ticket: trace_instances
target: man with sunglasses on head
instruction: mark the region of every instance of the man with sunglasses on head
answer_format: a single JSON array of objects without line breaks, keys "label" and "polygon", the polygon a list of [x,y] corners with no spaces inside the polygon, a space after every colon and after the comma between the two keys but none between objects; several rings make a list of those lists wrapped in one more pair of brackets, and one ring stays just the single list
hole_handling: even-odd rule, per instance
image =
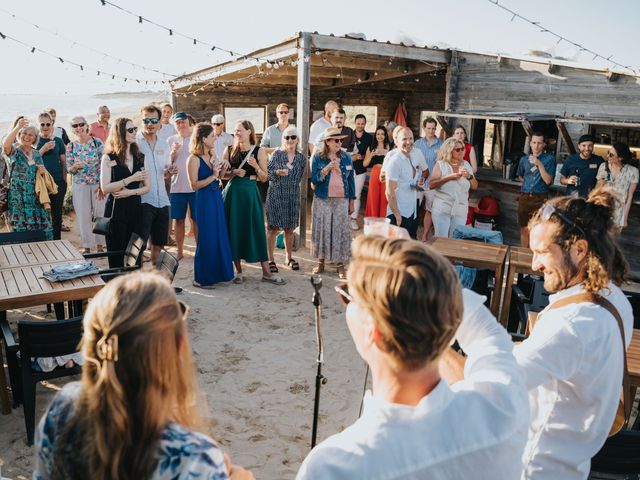
[{"label": "man with sunglasses on head", "polygon": [[554,182],[556,170],[556,161],[554,156],[543,151],[546,144],[544,134],[539,132],[535,132],[531,135],[530,142],[531,153],[522,157],[519,162],[516,175],[522,184],[518,202],[517,218],[520,229],[520,239],[522,247],[529,247],[529,233],[527,227],[530,218],[547,199],[550,185]]},{"label": "man with sunglasses on head", "polygon": [[277,123],[268,127],[265,131],[261,139],[260,146],[270,155],[278,148],[282,145],[282,134],[287,127],[293,125],[289,123],[289,106],[285,103],[281,103],[276,108],[276,113],[278,121]]},{"label": "man with sunglasses on head", "polygon": [[147,105],[141,109],[143,126],[136,136],[136,140],[140,150],[144,155],[149,168],[148,177],[150,185],[150,191],[142,195],[141,216],[142,220],[141,235],[145,240],[151,239],[151,261],[155,265],[161,251],[168,241],[169,218],[169,209],[170,203],[165,186],[165,178],[176,172],[170,161],[170,150],[166,141],[157,136],[160,126],[160,120],[162,113],[156,105]]},{"label": "man with sunglasses on head", "polygon": [[[362,479],[440,479],[509,480],[518,479],[522,471],[521,455],[525,444],[529,413],[524,382],[513,355],[510,337],[483,304],[484,298],[468,290],[462,290],[456,273],[450,262],[430,247],[415,241],[362,235],[354,240],[347,284],[337,289],[346,306],[346,323],[357,351],[371,369],[372,389],[365,394],[362,415],[355,423],[316,446],[305,459],[297,475],[297,480]],[[467,354],[466,378],[450,387],[441,377],[439,363],[443,354],[456,339]]]},{"label": "man with sunglasses on head", "polygon": [[234,144],[234,140],[232,135],[224,131],[225,117],[220,114],[216,114],[211,117],[211,122],[214,128],[214,134],[215,140],[214,149],[218,159],[222,159],[225,149]]},{"label": "man with sunglasses on head", "polygon": [[538,317],[528,338],[514,348],[514,355],[522,369],[529,393],[532,420],[529,428],[528,443],[523,458],[525,466],[524,479],[587,479],[590,469],[590,460],[601,448],[611,429],[620,397],[624,366],[623,330],[626,349],[630,343],[633,330],[633,313],[629,302],[619,287],[626,280],[627,264],[612,234],[613,225],[612,214],[616,199],[610,190],[601,188],[592,191],[588,199],[573,197],[558,197],[544,204],[529,221],[530,245],[533,252],[532,269],[544,275],[544,288],[551,293],[550,304]]}]

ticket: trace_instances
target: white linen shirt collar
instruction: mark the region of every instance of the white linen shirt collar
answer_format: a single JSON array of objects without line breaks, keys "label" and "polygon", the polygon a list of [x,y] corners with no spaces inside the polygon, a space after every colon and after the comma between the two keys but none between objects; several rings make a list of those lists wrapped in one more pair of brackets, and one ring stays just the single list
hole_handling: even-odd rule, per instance
[{"label": "white linen shirt collar", "polygon": [[138,132],[136,136],[138,146],[140,150],[145,156],[145,164],[149,168],[148,177],[150,184],[150,188],[149,192],[141,196],[142,203],[146,203],[158,208],[162,208],[170,205],[164,181],[164,171],[170,162],[169,147],[166,141],[157,136],[156,142],[153,149],[148,141],[144,137],[142,132]]}]

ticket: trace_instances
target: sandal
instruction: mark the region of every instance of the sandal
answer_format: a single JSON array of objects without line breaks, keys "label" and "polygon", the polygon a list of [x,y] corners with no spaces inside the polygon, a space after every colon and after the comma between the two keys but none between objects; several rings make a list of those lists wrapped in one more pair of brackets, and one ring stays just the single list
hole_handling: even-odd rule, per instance
[{"label": "sandal", "polygon": [[346,279],[346,273],[344,264],[340,263],[337,266],[337,268],[338,278],[343,280]]},{"label": "sandal", "polygon": [[282,285],[286,284],[286,281],[281,277],[277,275],[273,275],[269,277],[262,277],[262,281],[265,282],[271,283],[275,285]]},{"label": "sandal", "polygon": [[269,269],[271,273],[278,273],[279,271],[277,266],[275,262],[273,261],[269,261],[271,262],[268,262]]},{"label": "sandal", "polygon": [[315,275],[317,275],[321,273],[324,273],[324,262],[320,263],[319,263],[310,271]]},{"label": "sandal", "polygon": [[72,229],[68,226],[64,224],[62,224],[61,227],[61,231],[66,232],[70,232],[71,230]]},{"label": "sandal", "polygon": [[204,286],[195,281],[192,282],[192,283],[195,287],[203,289],[208,289],[210,290],[215,289],[215,285],[206,285]]},{"label": "sandal", "polygon": [[288,266],[292,269],[290,270],[298,271],[299,269],[299,264],[297,261],[292,258],[290,258],[287,262],[287,266]]},{"label": "sandal", "polygon": [[238,273],[237,273],[232,280],[234,284],[242,284],[244,281],[244,277],[242,274]]}]

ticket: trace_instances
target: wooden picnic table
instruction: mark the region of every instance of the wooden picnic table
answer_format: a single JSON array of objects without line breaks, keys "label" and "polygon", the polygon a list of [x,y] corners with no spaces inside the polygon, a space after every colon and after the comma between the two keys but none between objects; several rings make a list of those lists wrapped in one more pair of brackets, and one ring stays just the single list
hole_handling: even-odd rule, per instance
[{"label": "wooden picnic table", "polygon": [[500,323],[506,327],[508,323],[512,293],[513,284],[516,275],[520,273],[527,274],[538,274],[532,268],[533,253],[530,249],[516,246],[511,246],[509,252],[509,258],[506,279],[506,284],[503,304],[501,310]]},{"label": "wooden picnic table", "polygon": [[493,314],[498,318],[500,309],[505,263],[509,249],[507,245],[492,244],[473,241],[439,237],[435,237],[431,242],[432,247],[447,258],[454,264],[460,264],[467,267],[472,267],[493,270],[495,273],[495,287],[491,299],[490,308]]},{"label": "wooden picnic table", "polygon": [[[54,240],[50,241],[4,245],[0,246],[0,311],[3,315],[9,310],[63,302],[79,301],[93,297],[105,284],[98,274],[60,282],[50,282],[42,277],[42,273],[54,266],[81,261],[85,259],[68,240]],[[0,364],[2,368],[0,372],[0,409],[3,414],[10,413],[9,399],[1,347],[0,350]]]}]

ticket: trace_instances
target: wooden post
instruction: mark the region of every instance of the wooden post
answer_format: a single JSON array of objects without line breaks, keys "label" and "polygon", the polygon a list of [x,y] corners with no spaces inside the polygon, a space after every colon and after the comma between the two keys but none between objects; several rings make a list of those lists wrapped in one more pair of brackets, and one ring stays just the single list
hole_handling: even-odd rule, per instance
[{"label": "wooden post", "polygon": [[300,206],[300,246],[306,246],[307,214],[307,188],[309,176],[308,145],[310,110],[310,79],[311,57],[311,38],[310,33],[301,31],[298,44],[297,73],[297,85],[296,124],[299,134],[299,144],[305,160],[300,192],[301,197]]},{"label": "wooden post", "polygon": [[567,130],[565,123],[558,120],[556,120],[556,124],[561,137],[563,142],[566,146],[571,155],[576,153],[576,149],[574,145],[570,135]]}]

